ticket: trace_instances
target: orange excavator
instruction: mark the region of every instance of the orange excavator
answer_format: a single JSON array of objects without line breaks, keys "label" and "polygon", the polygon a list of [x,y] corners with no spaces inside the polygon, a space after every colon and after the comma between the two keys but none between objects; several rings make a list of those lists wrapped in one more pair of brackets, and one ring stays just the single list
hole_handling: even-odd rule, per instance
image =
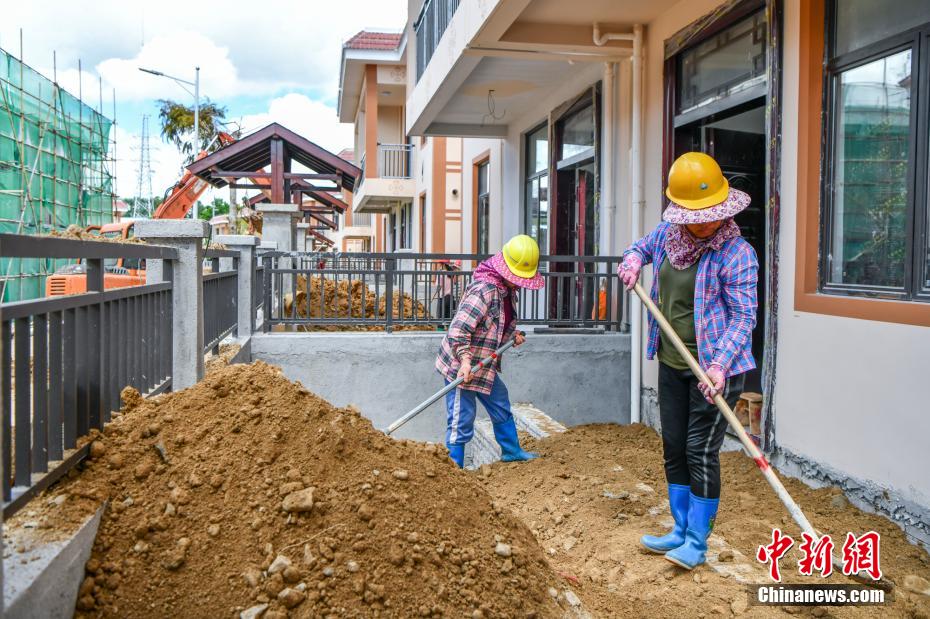
[{"label": "orange excavator", "polygon": [[[181,179],[167,191],[164,201],[159,205],[152,217],[154,219],[183,219],[210,185],[187,169]],[[109,289],[145,284],[144,260],[119,258],[105,261],[104,288]],[[46,280],[46,296],[56,296],[86,293],[86,264],[79,262],[63,266]],[[109,239],[127,240],[133,237],[133,221],[126,221],[88,227],[87,232]],[[221,132],[216,138],[223,147],[236,141],[230,134]],[[204,150],[198,154],[198,160],[206,156],[208,151]]]}]

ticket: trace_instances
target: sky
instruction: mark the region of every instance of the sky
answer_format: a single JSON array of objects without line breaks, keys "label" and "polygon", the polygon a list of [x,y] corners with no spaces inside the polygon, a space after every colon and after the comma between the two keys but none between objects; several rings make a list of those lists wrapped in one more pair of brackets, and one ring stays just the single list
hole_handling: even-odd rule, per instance
[{"label": "sky", "polygon": [[[140,137],[143,115],[149,114],[153,195],[160,195],[180,177],[183,161],[174,146],[162,141],[158,132],[158,99],[168,98],[192,105],[193,97],[172,81],[137,71],[146,66],[193,82],[195,66],[200,66],[200,95],[227,108],[227,118],[250,132],[275,120],[334,152],[352,145],[352,125],[338,123],[336,108],[342,43],[361,29],[400,31],[406,20],[406,0],[268,0],[245,2],[238,0],[160,0],[152,2],[133,0],[33,0],[7,3],[0,25],[0,46],[17,57],[22,28],[24,62],[52,78],[54,50],[59,84],[76,94],[80,80],[85,98],[97,109],[102,79],[104,116],[114,117],[113,94],[115,89],[117,184],[119,196],[136,195]],[[78,60],[83,71],[79,81]]]}]

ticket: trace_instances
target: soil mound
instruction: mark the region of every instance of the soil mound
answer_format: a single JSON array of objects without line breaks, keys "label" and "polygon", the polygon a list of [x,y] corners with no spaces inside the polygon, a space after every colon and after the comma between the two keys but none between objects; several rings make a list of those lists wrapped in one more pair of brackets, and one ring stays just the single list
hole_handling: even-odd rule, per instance
[{"label": "soil mound", "polygon": [[930,597],[907,583],[922,583],[930,579],[930,556],[923,548],[909,542],[903,531],[881,516],[864,513],[848,503],[838,488],[813,489],[796,479],[780,477],[815,526],[831,534],[840,547],[847,531],[860,534],[873,529],[881,534],[881,564],[885,577],[897,583],[892,600],[881,607],[797,607],[747,606],[747,583],[771,583],[766,568],[755,559],[757,547],[771,542],[772,529],[778,527],[797,541],[780,563],[784,582],[811,584],[855,584],[841,573],[839,564],[828,580],[798,574],[800,533],[751,460],[740,451],[721,454],[723,489],[708,558],[722,569],[705,565],[690,573],[641,548],[638,538],[645,533],[662,534],[670,527],[661,440],[654,430],[640,424],[580,426],[542,440],[527,439],[524,448],[541,453],[541,458],[519,465],[499,463],[481,469],[479,477],[490,494],[527,522],[548,555],[554,569],[579,583],[575,590],[594,617],[636,616],[645,618],[706,616],[783,617],[789,614],[863,618],[877,616],[930,617]]},{"label": "soil mound", "polygon": [[336,408],[284,377],[277,368],[260,363],[219,367],[193,388],[144,400],[128,387],[124,394],[125,409],[91,445],[91,459],[82,473],[62,483],[59,490],[73,497],[65,505],[79,505],[77,498],[109,501],[79,595],[77,616],[134,617],[237,617],[244,610],[266,607],[263,617],[411,617],[415,616],[554,617],[564,613],[548,590],[557,580],[528,527],[491,499],[474,477],[453,467],[443,447],[389,439],[355,410]]},{"label": "soil mound", "polygon": [[[298,275],[296,285],[296,304],[292,303],[290,294],[286,295],[285,304],[285,312],[290,315],[294,310],[300,317],[323,318],[346,318],[350,323],[352,318],[383,318],[387,316],[387,305],[385,296],[378,297],[362,280],[351,280],[345,279],[337,281],[319,276],[311,276],[309,287],[305,276]],[[429,311],[423,304],[406,294],[394,294],[391,315],[393,319],[429,318]],[[382,331],[381,327],[349,324],[345,325],[327,325],[303,327],[306,331]],[[435,330],[432,326],[395,326],[394,330]]]}]

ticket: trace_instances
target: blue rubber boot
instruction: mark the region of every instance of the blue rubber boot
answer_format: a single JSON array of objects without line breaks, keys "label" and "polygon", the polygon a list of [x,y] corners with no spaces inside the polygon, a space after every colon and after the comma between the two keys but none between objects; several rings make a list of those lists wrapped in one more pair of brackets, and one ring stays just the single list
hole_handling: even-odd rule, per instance
[{"label": "blue rubber boot", "polygon": [[464,456],[465,444],[446,444],[449,451],[450,458],[459,468],[463,468],[464,462]]},{"label": "blue rubber boot", "polygon": [[663,554],[680,546],[685,542],[685,533],[687,528],[689,504],[690,486],[675,484],[668,484],[668,493],[671,513],[674,520],[674,526],[671,532],[662,536],[645,535],[641,537],[640,542],[649,551]]},{"label": "blue rubber boot", "polygon": [[665,558],[683,568],[690,570],[704,563],[706,559],[707,540],[713,528],[719,505],[719,499],[700,498],[690,493],[687,526],[684,544],[666,553]]},{"label": "blue rubber boot", "polygon": [[496,440],[500,446],[502,451],[502,455],[501,460],[505,462],[522,461],[530,460],[538,457],[538,454],[524,451],[520,446],[515,422],[512,417],[506,421],[492,424]]}]

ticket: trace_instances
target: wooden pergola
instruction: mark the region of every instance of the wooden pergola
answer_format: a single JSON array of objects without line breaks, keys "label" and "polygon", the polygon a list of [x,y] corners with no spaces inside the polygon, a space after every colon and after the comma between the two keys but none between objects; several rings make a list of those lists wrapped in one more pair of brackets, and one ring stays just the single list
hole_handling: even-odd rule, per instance
[{"label": "wooden pergola", "polygon": [[[343,214],[350,206],[336,194],[353,193],[362,172],[359,168],[303,137],[277,123],[271,124],[194,162],[187,168],[195,175],[216,187],[230,186],[237,189],[262,191],[248,201],[253,205],[264,202],[278,204],[292,203],[299,206],[304,216],[312,225],[311,231],[315,237],[324,237],[316,231],[338,229],[336,214]],[[296,161],[310,172],[293,172],[292,165]],[[314,205],[304,205],[305,198],[312,199]],[[319,186],[317,182],[331,183],[336,186]]]}]

